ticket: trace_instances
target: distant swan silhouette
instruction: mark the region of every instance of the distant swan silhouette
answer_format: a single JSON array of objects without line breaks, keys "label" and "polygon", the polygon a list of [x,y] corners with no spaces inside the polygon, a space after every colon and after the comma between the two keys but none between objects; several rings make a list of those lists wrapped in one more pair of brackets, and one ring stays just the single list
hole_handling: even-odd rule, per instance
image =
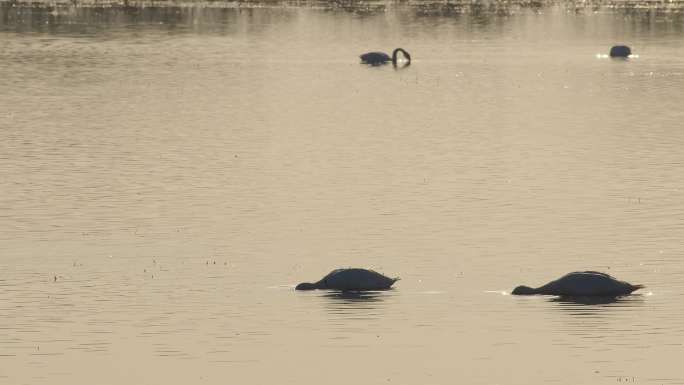
[{"label": "distant swan silhouette", "polygon": [[629,46],[622,45],[618,45],[612,47],[609,53],[610,57],[621,57],[626,58],[630,56],[631,54],[631,50]]},{"label": "distant swan silhouette", "polygon": [[391,57],[385,53],[381,52],[371,52],[360,55],[361,61],[364,64],[369,64],[374,66],[388,63],[391,61],[396,67],[398,54],[400,51],[407,60],[407,65],[411,63],[411,58],[410,54],[401,48],[396,48],[393,52]]},{"label": "distant swan silhouette", "polygon": [[571,296],[614,296],[627,295],[636,290],[643,288],[643,285],[635,285],[615,279],[608,274],[592,271],[570,273],[554,281],[548,283],[536,289],[525,286],[518,286],[511,293],[515,295],[526,295],[537,294],[548,295]]},{"label": "distant swan silhouette", "polygon": [[331,272],[316,283],[301,283],[296,286],[295,290],[303,290],[326,289],[349,291],[378,290],[385,290],[390,288],[400,278],[390,278],[371,270],[356,268],[346,268],[344,269],[338,269]]}]

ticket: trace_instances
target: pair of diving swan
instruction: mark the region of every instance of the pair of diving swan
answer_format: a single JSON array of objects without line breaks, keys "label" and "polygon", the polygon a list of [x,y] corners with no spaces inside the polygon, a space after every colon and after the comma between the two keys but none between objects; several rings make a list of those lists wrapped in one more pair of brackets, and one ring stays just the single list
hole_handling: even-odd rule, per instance
[{"label": "pair of diving swan", "polygon": [[[411,57],[408,52],[401,48],[396,48],[393,52],[391,58],[388,54],[381,52],[371,52],[360,55],[361,63],[377,66],[391,62],[396,68],[398,61],[398,54],[402,53],[406,61],[405,66],[410,65],[411,61]],[[609,56],[615,58],[628,58],[631,54],[631,47],[624,45],[617,45],[610,48]]]},{"label": "pair of diving swan", "polygon": [[[510,293],[514,295],[528,295],[537,294],[570,297],[589,297],[593,296],[614,297],[630,294],[634,291],[643,288],[643,285],[633,285],[624,281],[620,281],[607,274],[593,271],[572,272],[558,279],[537,288],[533,288],[525,286],[518,286]],[[351,291],[387,290],[400,278],[390,278],[374,271],[357,268],[336,269],[315,283],[300,283],[294,290],[306,290],[323,289]]]}]

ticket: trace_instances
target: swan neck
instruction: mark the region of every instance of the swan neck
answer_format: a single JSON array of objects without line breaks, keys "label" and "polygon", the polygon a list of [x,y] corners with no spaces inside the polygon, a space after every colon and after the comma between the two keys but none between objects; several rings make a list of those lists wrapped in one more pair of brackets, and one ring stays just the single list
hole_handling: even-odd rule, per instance
[{"label": "swan neck", "polygon": [[409,64],[411,62],[411,58],[409,54],[404,49],[400,48],[396,48],[393,52],[392,56],[392,60],[393,64],[397,64],[398,53],[401,52]]},{"label": "swan neck", "polygon": [[526,286],[522,285],[517,287],[513,290],[512,294],[517,295],[528,295],[541,294],[542,292],[541,288],[533,288]]},{"label": "swan neck", "polygon": [[318,289],[318,283],[313,283],[303,282],[305,283],[301,283],[296,286],[295,290],[311,290]]}]

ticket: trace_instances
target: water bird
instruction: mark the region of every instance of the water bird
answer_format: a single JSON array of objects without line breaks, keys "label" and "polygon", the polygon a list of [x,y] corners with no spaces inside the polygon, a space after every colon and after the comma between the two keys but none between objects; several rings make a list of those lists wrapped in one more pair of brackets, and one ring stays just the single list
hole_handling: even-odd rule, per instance
[{"label": "water bird", "polygon": [[566,296],[570,297],[593,296],[602,296],[606,297],[626,295],[630,294],[634,291],[645,287],[642,285],[633,285],[624,281],[620,281],[609,275],[604,273],[592,271],[584,271],[582,272],[573,272],[537,288],[533,288],[525,286],[519,286],[514,289],[511,294],[518,295],[529,295],[536,294]]},{"label": "water bird", "polygon": [[609,56],[612,57],[619,57],[626,58],[630,56],[631,54],[631,50],[629,46],[621,45],[615,45],[617,46],[613,46],[610,50]]},{"label": "water bird", "polygon": [[388,290],[400,278],[390,278],[374,271],[360,268],[344,268],[334,270],[317,282],[313,283],[301,283],[296,286],[295,290],[303,290],[326,289],[349,291],[382,290]]},{"label": "water bird", "polygon": [[407,65],[411,63],[411,58],[410,54],[401,48],[396,48],[393,52],[391,57],[385,53],[381,52],[371,52],[360,55],[361,61],[364,64],[369,64],[375,66],[385,64],[391,61],[396,67],[398,54],[400,51],[407,60]]}]

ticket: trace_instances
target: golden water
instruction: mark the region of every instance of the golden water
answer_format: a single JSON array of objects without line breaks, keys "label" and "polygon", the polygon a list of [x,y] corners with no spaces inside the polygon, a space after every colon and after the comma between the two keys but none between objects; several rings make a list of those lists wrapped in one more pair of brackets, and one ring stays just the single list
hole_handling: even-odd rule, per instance
[{"label": "golden water", "polygon": [[[2,8],[0,30],[0,383],[5,384],[611,384],[617,382],[684,385],[684,262],[684,140],[682,102],[684,83],[684,33],[679,16],[605,10],[574,12],[555,6],[502,12],[428,14],[402,8],[373,12],[295,8],[242,9],[48,10]],[[504,294],[518,284],[539,285],[572,270],[601,270],[648,288],[614,303],[583,304],[542,297],[515,297]],[[336,267],[366,267],[403,278],[392,291],[357,296],[292,290],[297,282],[316,280]],[[411,53],[414,62],[404,69],[360,66],[357,55],[374,49],[389,52],[398,45]],[[614,43],[629,43],[638,57],[625,61],[602,58]]]}]

